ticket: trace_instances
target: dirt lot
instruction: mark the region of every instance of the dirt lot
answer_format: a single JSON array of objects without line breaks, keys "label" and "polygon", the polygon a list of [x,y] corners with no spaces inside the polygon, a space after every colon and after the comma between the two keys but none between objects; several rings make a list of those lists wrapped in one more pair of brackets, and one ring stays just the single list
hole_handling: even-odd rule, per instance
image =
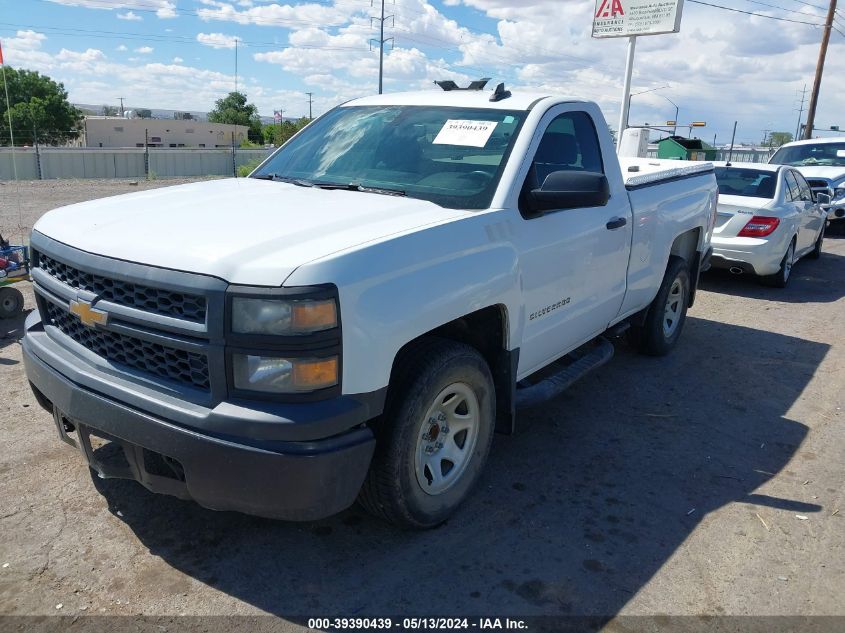
[{"label": "dirt lot", "polygon": [[[845,447],[845,237],[829,236],[821,260],[799,262],[788,290],[765,289],[750,279],[708,273],[677,351],[666,359],[644,358],[618,343],[616,359],[557,400],[521,413],[521,434],[496,439],[483,483],[461,512],[439,529],[424,533],[400,533],[355,509],[316,524],[290,524],[204,510],[191,503],[153,495],[134,482],[93,481],[80,455],[57,439],[50,417],[38,407],[26,385],[18,342],[23,321],[3,322],[0,337],[0,429],[4,448],[0,460],[0,614],[275,614],[302,625],[308,616],[550,614],[845,615],[845,493],[842,488]],[[1,186],[3,231],[29,224],[43,212],[57,205],[169,183],[98,182],[30,183]]]}]

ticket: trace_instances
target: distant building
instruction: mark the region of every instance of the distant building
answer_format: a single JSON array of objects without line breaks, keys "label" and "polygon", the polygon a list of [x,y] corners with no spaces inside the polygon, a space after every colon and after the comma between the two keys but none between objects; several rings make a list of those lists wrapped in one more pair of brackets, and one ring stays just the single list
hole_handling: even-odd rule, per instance
[{"label": "distant building", "polygon": [[210,148],[231,147],[233,140],[236,145],[247,139],[248,126],[210,123],[193,120],[165,119],[147,119],[99,116],[85,116],[80,145],[86,147],[109,147],[113,148],[144,147],[146,137],[149,147],[168,148]]}]

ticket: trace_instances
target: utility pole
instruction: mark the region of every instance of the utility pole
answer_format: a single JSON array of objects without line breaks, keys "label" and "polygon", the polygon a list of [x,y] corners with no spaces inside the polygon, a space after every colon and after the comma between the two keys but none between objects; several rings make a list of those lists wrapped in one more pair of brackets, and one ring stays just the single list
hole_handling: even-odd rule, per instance
[{"label": "utility pole", "polygon": [[830,37],[838,0],[830,0],[829,10],[823,32],[822,39],[815,77],[808,110],[808,116],[804,133],[804,139],[811,139],[813,132],[822,76]]},{"label": "utility pole", "polygon": [[309,98],[308,100],[309,108],[309,120],[313,120],[312,111],[313,97],[312,99],[313,93],[311,92],[306,92]]},{"label": "utility pole", "polygon": [[794,138],[796,140],[798,140],[801,134],[801,119],[803,114],[807,88],[806,84],[805,84],[802,91],[801,100],[799,111],[798,121]]},{"label": "utility pole", "polygon": [[124,106],[123,102],[124,98],[122,97],[118,97],[118,98],[120,101],[120,109],[119,114],[122,118],[124,115]]},{"label": "utility pole", "polygon": [[[384,44],[389,41],[393,41],[393,37],[385,39],[384,34],[384,27],[386,19],[391,19],[395,27],[395,19],[393,15],[385,16],[385,0],[381,0],[381,11],[380,18],[371,17],[371,25],[373,20],[379,20],[379,36],[378,40],[372,39],[370,41],[371,45],[376,42],[379,46],[379,94],[383,94],[383,68]],[[371,7],[373,2],[375,0],[371,0]]]}]

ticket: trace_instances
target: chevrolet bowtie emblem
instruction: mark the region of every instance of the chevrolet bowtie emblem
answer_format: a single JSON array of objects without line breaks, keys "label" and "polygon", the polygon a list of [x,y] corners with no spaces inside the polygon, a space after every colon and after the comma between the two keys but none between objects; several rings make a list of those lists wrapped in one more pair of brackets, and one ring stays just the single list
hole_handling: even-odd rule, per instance
[{"label": "chevrolet bowtie emblem", "polygon": [[105,326],[108,321],[108,313],[93,308],[90,303],[82,301],[72,300],[69,306],[69,312],[77,316],[84,325],[91,327],[98,325]]}]

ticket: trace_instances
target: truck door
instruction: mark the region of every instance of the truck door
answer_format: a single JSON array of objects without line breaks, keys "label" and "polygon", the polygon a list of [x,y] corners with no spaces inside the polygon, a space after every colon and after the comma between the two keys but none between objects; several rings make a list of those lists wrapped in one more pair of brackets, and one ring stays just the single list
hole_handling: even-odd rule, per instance
[{"label": "truck door", "polygon": [[593,118],[574,103],[550,109],[542,121],[528,153],[533,156],[522,191],[541,186],[546,177],[554,171],[571,170],[605,173],[610,183],[611,196],[606,206],[548,211],[537,218],[521,209],[522,220],[516,233],[521,262],[525,319],[518,374],[524,377],[604,331],[620,310],[626,287],[626,274],[632,234],[632,219],[630,205],[617,164],[605,165],[602,150],[608,161],[617,161],[608,135],[602,146]]}]

